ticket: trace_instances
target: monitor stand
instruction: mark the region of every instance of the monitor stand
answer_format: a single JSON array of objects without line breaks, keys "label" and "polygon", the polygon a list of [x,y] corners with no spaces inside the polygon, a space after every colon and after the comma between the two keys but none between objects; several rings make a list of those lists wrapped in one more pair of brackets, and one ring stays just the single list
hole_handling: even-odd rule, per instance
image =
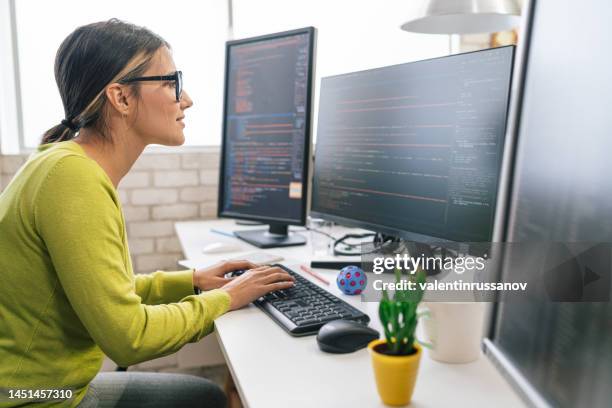
[{"label": "monitor stand", "polygon": [[238,225],[250,226],[261,225],[265,225],[264,223],[257,221],[241,220],[237,220],[234,222]]},{"label": "monitor stand", "polygon": [[288,231],[288,225],[284,224],[269,224],[269,230],[250,230],[236,231],[234,232],[235,236],[251,244],[260,248],[268,248],[292,246],[305,245],[307,240],[304,236]]},{"label": "monitor stand", "polygon": [[[432,246],[428,244],[415,242],[409,242],[407,245],[410,254],[417,254],[417,256],[423,256],[428,258],[435,257],[435,254]],[[437,275],[442,271],[435,264],[430,268],[423,268],[427,276],[433,276]]]}]

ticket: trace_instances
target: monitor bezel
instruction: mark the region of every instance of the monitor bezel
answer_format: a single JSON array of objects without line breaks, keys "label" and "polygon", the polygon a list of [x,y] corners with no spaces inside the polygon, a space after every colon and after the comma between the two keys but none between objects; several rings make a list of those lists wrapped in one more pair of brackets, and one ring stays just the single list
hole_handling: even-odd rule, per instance
[{"label": "monitor bezel", "polygon": [[[516,52],[514,73],[515,77],[511,91],[511,103],[506,134],[506,150],[501,177],[501,181],[506,181],[498,194],[497,214],[495,219],[493,239],[497,242],[508,242],[511,205],[511,198],[513,186],[513,175],[515,171],[516,157],[521,120],[523,98],[529,62],[530,47],[535,11],[536,0],[527,0],[525,4],[519,36],[520,42]],[[517,366],[498,345],[497,338],[500,316],[503,312],[501,301],[494,301],[490,306],[485,324],[485,331],[482,343],[482,349],[484,353],[524,402],[533,407],[546,408],[551,406],[544,396],[530,383]],[[503,280],[505,267],[503,258],[499,261],[501,266],[498,270],[498,281]]]},{"label": "monitor bezel", "polygon": [[[396,237],[405,240],[428,244],[447,244],[450,246],[461,242],[478,242],[474,240],[457,241],[442,236],[430,235],[391,227],[373,222],[340,216],[333,214],[314,208],[314,176],[313,179],[312,193],[313,197],[310,213],[313,217],[321,218],[350,227],[361,228]],[[358,74],[383,68],[390,68],[402,65],[414,64],[436,60],[451,58],[471,54],[489,52],[492,50],[507,49],[511,49],[511,65],[514,67],[516,55],[516,47],[512,45],[505,46],[448,55],[405,63],[352,72],[339,75],[328,76],[321,78],[321,87],[323,87],[323,82],[328,79]],[[511,69],[509,80],[509,87],[506,105],[504,132],[504,137],[503,135],[499,143],[506,147],[506,137],[508,126],[509,110],[514,79],[514,70]],[[493,202],[497,203],[501,183],[498,176],[498,181],[493,198]],[[499,160],[498,167],[498,175],[501,175],[503,158]],[[320,147],[315,146],[313,173],[316,171],[316,149]],[[497,207],[491,217],[491,222],[493,225],[497,212]],[[491,241],[494,233],[494,229],[492,227],[487,241]],[[502,149],[502,158],[504,153]]]},{"label": "monitor bezel", "polygon": [[[262,222],[272,224],[281,224],[302,226],[306,224],[310,203],[310,189],[312,154],[312,136],[313,108],[316,48],[317,31],[315,27],[311,26],[297,29],[234,40],[227,41],[225,48],[224,89],[223,99],[222,134],[220,155],[217,214],[218,218],[228,218]],[[228,121],[226,120],[228,112],[228,101],[230,61],[230,48],[235,46],[299,35],[307,34],[309,38],[309,55],[308,76],[306,89],[305,128],[304,152],[302,173],[303,177],[302,190],[302,207],[299,218],[292,219],[269,216],[251,215],[229,211],[223,211],[223,205],[225,197],[225,161],[227,144],[226,142]]]}]

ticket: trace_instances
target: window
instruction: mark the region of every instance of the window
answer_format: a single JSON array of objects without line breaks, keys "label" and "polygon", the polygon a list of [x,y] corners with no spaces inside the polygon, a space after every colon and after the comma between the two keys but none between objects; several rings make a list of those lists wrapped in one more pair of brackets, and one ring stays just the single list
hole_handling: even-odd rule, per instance
[{"label": "window", "polygon": [[[228,4],[233,4],[233,39],[315,25],[319,31],[316,62],[315,119],[318,100],[320,77],[448,54],[448,36],[407,33],[399,29],[402,20],[414,12],[419,3],[402,0],[196,0],[168,2],[159,0],[110,0],[84,3],[77,0],[56,0],[51,2],[36,0],[0,0],[0,91],[0,135],[4,152],[16,152],[20,148],[36,148],[44,131],[62,121],[64,115],[53,72],[55,54],[62,40],[77,26],[114,17],[147,27],[158,33],[172,45],[176,64],[184,73],[185,87],[194,100],[194,106],[189,110],[185,132],[187,146],[219,145],[221,138],[225,43],[228,38]],[[17,51],[12,52],[11,34],[16,34]],[[14,69],[13,54],[18,56],[18,72]],[[14,20],[9,14],[11,4],[15,7]],[[24,137],[20,146],[19,139],[20,132]],[[22,123],[18,120],[20,108]]]},{"label": "window", "polygon": [[14,61],[12,36],[11,9],[9,0],[0,0],[0,110],[0,152],[9,153],[19,153],[19,140],[17,102],[17,97],[15,75],[16,71]]},{"label": "window", "polygon": [[184,74],[185,88],[194,101],[194,106],[188,111],[187,118],[188,125],[185,130],[186,145],[219,145],[221,136],[221,126],[224,61],[224,47],[228,31],[227,0],[187,1],[172,2],[157,0],[139,1],[109,0],[97,2],[87,2],[72,0],[41,1],[37,0],[20,0],[16,3],[16,20],[21,84],[24,142],[26,148],[33,148],[38,145],[42,134],[65,117],[53,73],[55,54],[62,40],[78,26],[115,17],[150,29],[159,34],[171,44],[176,65]]}]

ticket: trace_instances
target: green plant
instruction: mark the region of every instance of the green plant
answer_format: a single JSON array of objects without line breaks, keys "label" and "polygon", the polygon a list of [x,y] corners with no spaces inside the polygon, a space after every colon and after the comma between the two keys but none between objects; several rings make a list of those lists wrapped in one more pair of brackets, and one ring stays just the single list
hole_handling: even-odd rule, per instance
[{"label": "green plant", "polygon": [[[425,282],[426,274],[422,269],[418,269],[414,274],[409,275],[408,282],[414,282],[413,289],[395,290],[392,298],[390,298],[386,290],[383,289],[382,299],[379,306],[379,317],[383,326],[387,343],[387,347],[386,354],[395,355],[411,355],[414,351],[415,332],[417,324],[417,308],[423,296],[423,290],[420,284]],[[399,287],[402,281],[402,271],[399,269],[395,269],[396,287]]]}]

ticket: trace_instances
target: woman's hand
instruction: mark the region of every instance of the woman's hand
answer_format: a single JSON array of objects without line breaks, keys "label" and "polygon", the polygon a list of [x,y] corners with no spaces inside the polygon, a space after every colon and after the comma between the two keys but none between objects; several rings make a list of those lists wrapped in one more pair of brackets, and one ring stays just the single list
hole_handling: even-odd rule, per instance
[{"label": "woman's hand", "polygon": [[227,273],[239,270],[252,269],[257,267],[256,265],[245,260],[237,260],[233,261],[224,261],[203,269],[195,270],[193,276],[194,287],[195,285],[203,291],[220,288],[230,282],[233,278],[226,278],[223,276]]},{"label": "woman's hand", "polygon": [[279,267],[262,266],[249,270],[240,276],[233,279],[221,288],[227,291],[231,298],[230,306],[230,310],[234,310],[242,307],[270,292],[289,288],[293,286],[295,279],[285,271]]}]

